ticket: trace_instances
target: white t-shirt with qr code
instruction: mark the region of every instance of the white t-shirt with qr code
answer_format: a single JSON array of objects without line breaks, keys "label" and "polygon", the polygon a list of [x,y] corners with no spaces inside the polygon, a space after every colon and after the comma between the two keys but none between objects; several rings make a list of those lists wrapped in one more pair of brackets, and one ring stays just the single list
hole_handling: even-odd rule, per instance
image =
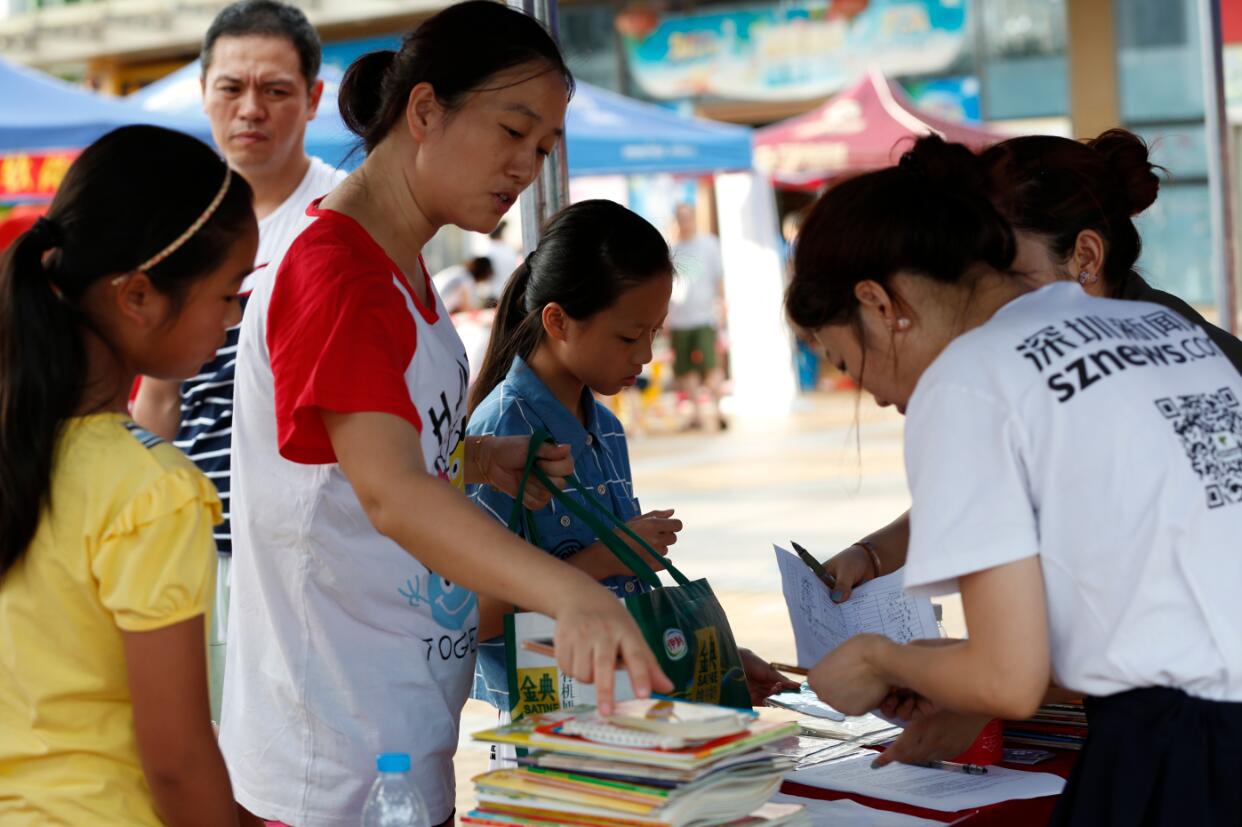
[{"label": "white t-shirt with qr code", "polygon": [[906,411],[905,454],[913,505],[905,585],[936,593],[955,591],[957,577],[1039,554],[1047,594],[1054,678],[1066,688],[1101,696],[1147,686],[1177,687],[1205,700],[1242,700],[1242,378],[1202,330],[1172,311],[1152,304],[1089,297],[1074,283],[1056,283],[1012,301],[985,324],[953,341],[922,375]]}]

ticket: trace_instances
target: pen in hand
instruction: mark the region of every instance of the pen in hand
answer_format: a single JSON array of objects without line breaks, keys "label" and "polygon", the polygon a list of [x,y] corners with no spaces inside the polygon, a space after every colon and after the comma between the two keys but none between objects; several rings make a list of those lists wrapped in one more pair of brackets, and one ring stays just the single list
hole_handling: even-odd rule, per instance
[{"label": "pen in hand", "polygon": [[791,541],[791,545],[798,556],[816,575],[830,590],[835,590],[836,586],[836,581],[834,576],[830,573],[804,548],[796,542]]}]

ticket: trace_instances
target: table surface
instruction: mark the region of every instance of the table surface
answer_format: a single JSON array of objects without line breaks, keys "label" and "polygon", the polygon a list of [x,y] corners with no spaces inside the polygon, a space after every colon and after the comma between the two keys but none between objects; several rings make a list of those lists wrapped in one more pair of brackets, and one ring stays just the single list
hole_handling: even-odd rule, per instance
[{"label": "table surface", "polygon": [[[789,795],[807,798],[831,800],[847,798],[873,808],[898,812],[949,823],[983,827],[994,824],[998,827],[1023,827],[1048,824],[1057,800],[1057,796],[1007,801],[986,807],[950,813],[922,808],[849,793],[843,793],[799,784],[793,781],[785,781],[780,790]],[[1072,751],[1056,751],[1055,757],[1035,765],[999,764],[1015,770],[1049,772],[1068,778],[1078,754]]]}]

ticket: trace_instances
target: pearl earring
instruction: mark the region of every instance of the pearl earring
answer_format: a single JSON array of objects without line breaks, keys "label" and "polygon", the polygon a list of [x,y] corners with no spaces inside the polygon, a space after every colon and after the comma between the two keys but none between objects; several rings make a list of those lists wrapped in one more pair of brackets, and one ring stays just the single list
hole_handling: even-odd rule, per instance
[{"label": "pearl earring", "polygon": [[911,322],[908,318],[903,317],[896,320],[896,329],[903,331],[907,330],[910,326]]},{"label": "pearl earring", "polygon": [[1092,284],[1098,281],[1098,276],[1091,273],[1087,270],[1083,269],[1078,275],[1078,282],[1082,285]]}]

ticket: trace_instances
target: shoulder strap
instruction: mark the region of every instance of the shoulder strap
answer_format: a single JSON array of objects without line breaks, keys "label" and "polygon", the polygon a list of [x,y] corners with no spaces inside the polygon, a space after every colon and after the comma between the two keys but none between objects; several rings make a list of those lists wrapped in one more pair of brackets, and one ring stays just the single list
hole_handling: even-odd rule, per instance
[{"label": "shoulder strap", "polygon": [[691,581],[665,558],[661,558],[659,554],[612,512],[611,508],[600,500],[596,494],[573,476],[568,478],[568,486],[579,493],[590,508],[585,507],[557,488],[536,464],[538,451],[542,444],[553,441],[547,431],[541,429],[532,434],[529,444],[526,462],[509,522],[511,530],[518,531],[524,520],[532,527],[534,523],[528,510],[522,506],[523,495],[532,473],[551,493],[554,500],[589,526],[596,535],[599,541],[647,585],[653,588],[661,587],[658,575],[650,565],[622,539],[615,534],[619,529],[629,537],[654,560],[661,560],[665,569],[679,585],[688,585]]}]

